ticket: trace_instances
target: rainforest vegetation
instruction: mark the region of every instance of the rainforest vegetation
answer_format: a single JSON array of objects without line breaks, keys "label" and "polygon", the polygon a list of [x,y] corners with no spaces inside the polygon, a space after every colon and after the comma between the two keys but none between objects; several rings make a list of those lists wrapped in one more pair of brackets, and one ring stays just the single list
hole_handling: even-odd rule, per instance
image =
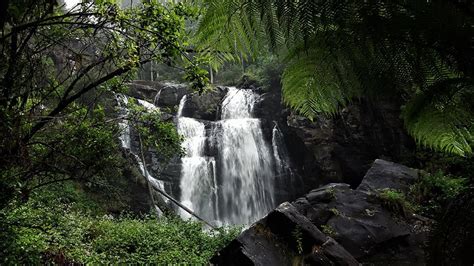
[{"label": "rainforest vegetation", "polygon": [[[116,98],[128,90],[127,83],[135,79],[172,80],[186,83],[200,95],[213,90],[216,84],[233,85],[251,80],[268,91],[281,89],[283,102],[293,111],[313,121],[322,115],[334,118],[348,105],[363,98],[375,102],[384,97],[396,97],[405,129],[416,143],[416,159],[406,164],[423,169],[423,178],[413,186],[408,196],[387,190],[381,195],[389,206],[417,211],[430,218],[439,219],[455,199],[472,197],[474,126],[474,8],[470,1],[457,0],[441,1],[385,1],[245,0],[145,1],[129,7],[115,0],[85,0],[70,7],[58,0],[3,0],[0,4],[0,215],[0,264],[80,263],[89,264],[127,263],[160,264],[206,264],[213,254],[232,240],[239,232],[239,228],[204,229],[202,223],[183,220],[169,211],[159,217],[153,207],[136,213],[128,204],[131,188],[122,180],[139,175],[120,146]],[[163,119],[159,111],[150,111],[130,101],[128,119],[139,132],[141,146],[157,151],[163,165],[184,153],[180,145],[183,140],[170,120]]]}]

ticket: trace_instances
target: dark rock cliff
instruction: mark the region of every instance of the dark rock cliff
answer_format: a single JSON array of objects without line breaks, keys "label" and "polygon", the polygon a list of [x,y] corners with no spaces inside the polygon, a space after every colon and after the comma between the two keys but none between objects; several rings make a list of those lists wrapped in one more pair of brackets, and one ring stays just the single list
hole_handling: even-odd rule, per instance
[{"label": "dark rock cliff", "polygon": [[[404,129],[400,116],[399,104],[389,99],[379,101],[375,104],[362,99],[352,103],[341,111],[341,113],[332,117],[319,116],[314,122],[293,113],[288,116],[288,125],[304,144],[307,150],[299,155],[305,177],[312,179],[317,178],[317,183],[322,184],[330,182],[344,182],[349,184],[353,187],[357,186],[375,158],[381,158],[401,162],[410,160],[415,146],[414,142]],[[298,151],[293,151],[294,156],[298,156]]]}]

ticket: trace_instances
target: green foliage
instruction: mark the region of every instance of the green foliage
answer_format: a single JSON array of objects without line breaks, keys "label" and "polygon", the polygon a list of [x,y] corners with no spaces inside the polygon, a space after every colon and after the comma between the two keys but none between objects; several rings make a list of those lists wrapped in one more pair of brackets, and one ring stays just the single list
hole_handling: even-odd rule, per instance
[{"label": "green foliage", "polygon": [[156,109],[150,110],[143,106],[137,104],[133,98],[130,98],[128,106],[129,114],[127,119],[129,120],[135,129],[139,132],[141,140],[145,148],[151,148],[157,151],[160,157],[160,162],[165,164],[174,157],[179,156],[183,153],[182,146],[181,148],[182,137],[179,135],[175,126],[172,122],[168,122],[162,121],[160,112],[158,108]]},{"label": "green foliage", "polygon": [[266,54],[258,57],[246,67],[244,75],[250,78],[250,80],[254,80],[265,89],[268,91],[273,90],[277,90],[281,87],[280,83],[281,77],[283,70],[283,65],[277,57],[270,54]]},{"label": "green foliage", "polygon": [[434,174],[422,173],[420,179],[415,184],[411,186],[409,195],[412,202],[416,202],[423,215],[430,217],[434,217],[442,211],[443,207],[447,207],[447,204],[467,189],[467,179],[444,174],[440,171]]},{"label": "green foliage", "polygon": [[406,198],[405,194],[397,190],[393,189],[383,189],[378,192],[377,196],[381,201],[383,206],[389,210],[397,214],[400,214],[406,217],[410,213],[414,212],[416,209],[414,205]]},{"label": "green foliage", "polygon": [[440,150],[447,153],[456,154],[464,156],[471,154],[474,141],[474,118],[473,114],[474,108],[472,104],[474,100],[474,85],[461,81],[451,83],[451,79],[449,82],[440,82],[436,84],[437,88],[433,88],[436,92],[430,91],[417,93],[404,107],[402,114],[405,120],[406,129],[415,137],[418,142],[424,146]]},{"label": "green foliage", "polygon": [[236,63],[225,63],[219,70],[219,72],[215,73],[214,78],[214,83],[219,84],[221,84],[227,86],[236,86],[242,77],[243,70],[241,65]]},{"label": "green foliage", "polygon": [[[150,1],[133,8],[121,9],[115,1],[86,1],[69,11],[58,8],[55,1],[40,1],[9,1],[5,16],[2,20],[0,36],[0,50],[3,58],[0,62],[0,119],[2,123],[0,130],[0,172],[2,188],[1,207],[18,197],[26,201],[33,190],[58,182],[72,179],[87,183],[99,183],[113,176],[120,176],[119,169],[123,162],[118,145],[117,136],[121,133],[115,119],[106,114],[105,109],[110,110],[112,95],[117,92],[123,92],[125,85],[135,74],[139,66],[151,61],[173,63],[187,61],[189,80],[197,90],[204,87],[207,81],[201,69],[187,57],[185,50],[188,44],[185,28],[186,20],[195,17],[196,9],[183,4],[161,4],[156,1]],[[170,123],[160,122],[158,114],[144,114],[137,118],[143,126],[144,143],[162,155],[164,161],[180,153],[179,136]]]},{"label": "green foliage", "polygon": [[354,98],[387,95],[397,96],[404,100],[403,118],[409,132],[422,145],[433,149],[464,156],[472,153],[473,131],[474,122],[472,66],[473,47],[468,45],[473,34],[472,18],[462,5],[454,1],[434,2],[418,0],[407,3],[384,1],[333,1],[217,0],[200,0],[205,9],[196,38],[212,50],[233,53],[233,59],[240,54],[244,57],[255,56],[265,49],[265,44],[284,58],[287,63],[282,79],[284,100],[287,104],[310,118],[315,118],[319,113],[334,114]]},{"label": "green foliage", "polygon": [[298,225],[292,232],[292,236],[293,236],[296,243],[296,247],[297,247],[298,254],[302,254],[303,252],[303,245],[302,232],[300,227]]},{"label": "green foliage", "polygon": [[95,207],[90,205],[85,209],[75,204],[82,200],[76,197],[76,202],[64,202],[65,198],[70,196],[62,194],[59,201],[49,197],[32,198],[28,203],[0,213],[1,231],[0,256],[2,265],[25,264],[60,263],[111,264],[121,263],[132,264],[186,264],[191,265],[206,264],[215,251],[221,248],[237,235],[238,230],[221,228],[214,231],[204,231],[201,224],[194,222],[175,219],[163,219],[157,220],[150,216],[138,218],[127,215],[123,215],[117,218],[95,212],[88,212]]},{"label": "green foliage", "polygon": [[202,58],[198,57],[198,58],[194,60],[199,63],[194,64],[190,64],[185,68],[186,72],[184,79],[188,81],[193,81],[192,86],[191,86],[193,90],[197,91],[201,94],[209,83],[208,71],[198,64],[205,65],[206,59],[206,57]]},{"label": "green foliage", "polygon": [[334,238],[337,234],[337,233],[334,228],[330,225],[323,224],[322,226],[321,224],[321,231],[328,236],[332,237]]}]

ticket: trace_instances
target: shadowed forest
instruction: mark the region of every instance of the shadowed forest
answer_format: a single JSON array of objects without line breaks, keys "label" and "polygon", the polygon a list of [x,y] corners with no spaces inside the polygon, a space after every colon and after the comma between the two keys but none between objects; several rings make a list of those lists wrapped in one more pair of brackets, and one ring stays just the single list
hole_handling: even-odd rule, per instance
[{"label": "shadowed forest", "polygon": [[79,264],[296,265],[472,265],[474,261],[474,155],[474,4],[467,0],[428,1],[212,0],[76,0],[2,0],[0,10],[0,264]]}]

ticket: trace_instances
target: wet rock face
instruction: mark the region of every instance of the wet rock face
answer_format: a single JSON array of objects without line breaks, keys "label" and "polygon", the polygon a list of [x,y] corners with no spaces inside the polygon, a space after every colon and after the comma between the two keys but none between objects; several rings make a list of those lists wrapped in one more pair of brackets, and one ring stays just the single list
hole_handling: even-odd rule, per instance
[{"label": "wet rock face", "polygon": [[[311,191],[303,197],[298,199],[292,203],[284,203],[265,218],[255,224],[243,233],[230,245],[216,255],[212,261],[224,266],[228,255],[238,253],[256,265],[286,265],[298,258],[309,264],[318,265],[355,265],[359,263],[389,264],[424,265],[424,244],[428,232],[419,229],[429,220],[415,215],[405,216],[384,207],[383,201],[378,197],[379,189],[390,188],[406,191],[411,183],[418,178],[417,171],[401,165],[381,160],[376,160],[363,180],[363,185],[356,189],[351,189],[350,184],[338,183],[330,184]],[[299,255],[295,255],[299,243],[290,236],[299,235],[302,245]],[[375,172],[379,175],[379,179],[385,181],[387,186],[380,186],[379,180],[372,177]],[[279,254],[286,254],[276,256],[272,249],[281,249]],[[301,233],[293,233],[296,227]],[[328,248],[330,242],[334,250]]]},{"label": "wet rock face", "polygon": [[187,96],[185,108],[183,108],[183,116],[190,117],[202,120],[215,121],[220,118],[221,107],[223,99],[227,92],[227,88],[218,86],[214,90],[204,93],[200,95],[196,92],[192,93]]},{"label": "wet rock face", "polygon": [[192,92],[186,85],[160,82],[148,81],[140,80],[136,80],[128,84],[129,89],[127,94],[132,97],[138,99],[145,100],[156,105],[155,106],[172,108],[177,106],[184,95]]},{"label": "wet rock face", "polygon": [[[344,182],[349,184],[353,187],[357,187],[365,173],[370,167],[371,162],[377,158],[383,158],[395,161],[405,161],[409,160],[415,145],[413,140],[408,136],[404,129],[396,99],[379,100],[375,104],[363,99],[352,103],[334,117],[319,116],[312,122],[305,118],[293,113],[288,116],[288,125],[304,143],[307,152],[300,154],[304,176],[308,179],[318,178],[318,184],[326,184],[332,182]],[[297,153],[296,149],[293,154]]]}]

